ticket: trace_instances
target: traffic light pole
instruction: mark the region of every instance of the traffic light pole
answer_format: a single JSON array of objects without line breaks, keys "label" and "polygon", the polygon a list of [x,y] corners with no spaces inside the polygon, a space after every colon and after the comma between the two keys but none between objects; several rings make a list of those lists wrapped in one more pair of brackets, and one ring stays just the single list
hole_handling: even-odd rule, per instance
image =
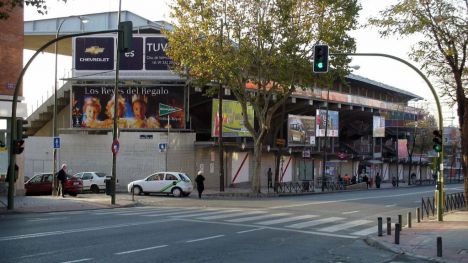
[{"label": "traffic light pole", "polygon": [[[424,80],[429,87],[432,93],[436,103],[438,114],[439,125],[439,129],[443,134],[443,122],[441,106],[436,92],[434,88],[430,82],[424,74],[417,68],[410,63],[402,59],[395,56],[390,55],[381,53],[331,53],[330,56],[357,56],[384,57],[396,60],[408,66],[418,73]],[[437,215],[438,221],[443,221],[444,201],[444,192],[443,161],[443,143],[441,148],[442,148],[437,161],[437,167],[439,167],[439,170],[437,182],[437,187],[435,193],[437,201]]]},{"label": "traffic light pole", "polygon": [[9,157],[9,161],[8,174],[13,175],[8,178],[8,199],[7,210],[14,210],[14,184],[15,182],[14,177],[16,161],[16,154],[14,150],[16,139],[17,141],[17,124],[16,120],[17,114],[17,104],[19,92],[19,88],[22,84],[23,77],[33,60],[48,47],[58,41],[69,38],[81,36],[119,32],[116,28],[115,30],[109,30],[89,32],[75,34],[65,35],[54,39],[48,42],[38,49],[32,57],[28,61],[21,71],[16,83],[14,91],[12,103],[11,118],[9,130],[10,136]]}]

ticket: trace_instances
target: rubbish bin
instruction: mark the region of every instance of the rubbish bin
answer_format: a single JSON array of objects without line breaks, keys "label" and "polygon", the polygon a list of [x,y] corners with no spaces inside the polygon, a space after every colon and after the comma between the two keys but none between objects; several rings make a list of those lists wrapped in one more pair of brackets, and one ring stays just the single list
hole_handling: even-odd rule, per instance
[{"label": "rubbish bin", "polygon": [[107,176],[105,180],[105,182],[106,190],[105,188],[106,195],[112,195],[113,192],[111,180],[111,179],[112,178]]}]

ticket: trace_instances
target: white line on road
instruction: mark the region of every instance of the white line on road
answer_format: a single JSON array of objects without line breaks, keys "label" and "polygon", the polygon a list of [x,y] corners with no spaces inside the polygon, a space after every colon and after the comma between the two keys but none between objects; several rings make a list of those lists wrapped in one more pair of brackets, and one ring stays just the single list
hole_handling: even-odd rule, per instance
[{"label": "white line on road", "polygon": [[69,217],[56,217],[52,218],[33,218],[26,221],[33,222],[43,221],[58,220],[66,219]]},{"label": "white line on road", "polygon": [[217,238],[225,236],[223,235],[215,235],[217,236],[212,236],[198,239],[190,240],[186,241],[186,243],[188,243],[201,241]]},{"label": "white line on road", "polygon": [[239,212],[239,210],[233,210],[229,211],[226,211],[228,214],[215,215],[197,218],[197,219],[202,220],[211,220],[227,218],[232,217],[237,217],[247,215],[258,214],[263,213],[267,213],[264,211],[253,211],[243,212]]},{"label": "white line on road", "polygon": [[66,261],[61,263],[73,263],[87,261],[93,260],[93,258],[87,258],[83,259],[81,259],[70,261]]},{"label": "white line on road", "polygon": [[359,212],[359,210],[354,210],[356,211],[350,211],[342,212],[343,215],[347,214],[351,214]]},{"label": "white line on road", "polygon": [[242,231],[237,232],[237,234],[241,234],[251,232],[266,229],[264,228],[257,228],[255,229],[254,229]]},{"label": "white line on road", "polygon": [[315,226],[327,223],[335,222],[336,221],[343,220],[346,218],[336,217],[330,217],[326,218],[310,221],[298,223],[286,226],[286,227],[291,228],[300,229],[308,227]]},{"label": "white line on road", "polygon": [[356,221],[352,221],[341,224],[331,226],[319,229],[318,230],[318,231],[329,232],[337,232],[337,231],[355,227],[358,226],[366,224],[373,222],[369,220],[354,220]]},{"label": "white line on road", "polygon": [[395,204],[391,204],[389,205],[384,206],[386,207],[395,207],[397,205]]},{"label": "white line on road", "polygon": [[138,252],[149,250],[151,250],[161,248],[167,247],[169,245],[161,245],[157,246],[145,248],[133,250],[120,252],[117,253],[113,253],[116,255],[120,255],[133,253]]},{"label": "white line on road", "polygon": [[248,217],[239,218],[235,219],[227,220],[225,220],[229,222],[240,223],[250,221],[258,220],[263,219],[275,217],[279,217],[287,215],[290,215],[290,213],[279,213],[275,214],[271,214],[263,215]]},{"label": "white line on road", "polygon": [[256,223],[258,224],[263,225],[271,225],[283,223],[295,221],[312,218],[317,217],[319,216],[315,215],[300,215],[302,216],[290,217],[284,218],[271,220],[260,222]]}]

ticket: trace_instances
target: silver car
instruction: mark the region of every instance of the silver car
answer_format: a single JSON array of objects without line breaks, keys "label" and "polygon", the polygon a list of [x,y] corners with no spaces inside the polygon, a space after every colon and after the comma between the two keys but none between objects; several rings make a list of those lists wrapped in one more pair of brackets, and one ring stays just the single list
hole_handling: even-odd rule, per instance
[{"label": "silver car", "polygon": [[153,174],[152,174],[143,179],[134,181],[128,184],[128,192],[137,195],[143,194],[156,193],[171,194],[177,197],[184,196],[188,196],[192,192],[193,188],[192,182],[189,177],[185,173],[177,172],[158,172]]},{"label": "silver car", "polygon": [[99,193],[102,189],[104,192],[105,188],[105,183],[106,175],[105,173],[97,172],[81,172],[75,174],[74,177],[81,179],[83,182],[83,191],[90,191],[94,193]]}]

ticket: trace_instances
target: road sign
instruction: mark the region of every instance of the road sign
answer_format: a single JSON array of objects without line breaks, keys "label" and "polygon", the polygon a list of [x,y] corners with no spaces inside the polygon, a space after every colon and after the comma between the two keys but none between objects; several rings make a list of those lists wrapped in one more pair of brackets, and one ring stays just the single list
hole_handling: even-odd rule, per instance
[{"label": "road sign", "polygon": [[159,143],[159,148],[160,152],[165,152],[167,148],[167,143]]},{"label": "road sign", "polygon": [[56,149],[60,149],[60,137],[54,137],[53,140],[53,148]]},{"label": "road sign", "polygon": [[160,103],[159,106],[159,115],[162,116],[166,115],[176,112],[183,110],[180,108],[179,108],[164,104]]},{"label": "road sign", "polygon": [[119,146],[119,142],[118,140],[114,140],[112,144],[112,145],[111,149],[113,154],[116,155],[118,153],[120,145]]},{"label": "road sign", "polygon": [[277,139],[276,140],[276,144],[279,145],[284,146],[286,144],[286,140],[284,139],[279,138]]}]

